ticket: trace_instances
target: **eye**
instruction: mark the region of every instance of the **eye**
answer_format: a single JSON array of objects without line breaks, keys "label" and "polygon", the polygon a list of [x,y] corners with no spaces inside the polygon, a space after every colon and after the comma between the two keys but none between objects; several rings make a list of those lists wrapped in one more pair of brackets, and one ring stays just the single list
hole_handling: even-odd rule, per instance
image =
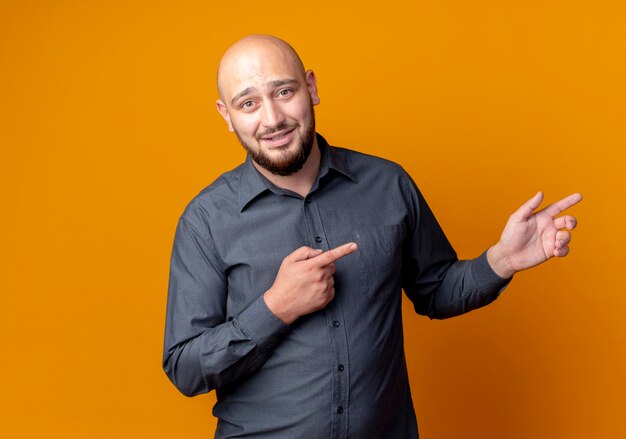
[{"label": "eye", "polygon": [[251,109],[253,108],[255,103],[251,100],[246,100],[248,101],[244,101],[240,106],[242,109],[247,110]]},{"label": "eye", "polygon": [[278,96],[281,97],[285,97],[290,96],[293,92],[293,90],[291,89],[282,89],[278,92]]}]

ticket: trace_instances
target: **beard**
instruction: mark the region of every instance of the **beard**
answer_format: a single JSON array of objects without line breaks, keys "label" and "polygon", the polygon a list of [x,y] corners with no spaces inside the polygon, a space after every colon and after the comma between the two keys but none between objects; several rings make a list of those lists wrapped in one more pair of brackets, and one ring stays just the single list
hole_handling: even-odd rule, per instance
[{"label": "beard", "polygon": [[[285,151],[278,157],[272,157],[265,153],[260,147],[255,148],[244,141],[236,130],[234,130],[241,144],[254,162],[275,175],[286,176],[292,175],[301,169],[306,162],[310,154],[315,138],[315,120],[314,115],[313,106],[311,103],[310,115],[305,121],[305,131],[304,136],[294,152]],[[263,134],[263,136],[257,136],[257,141],[261,137],[270,135],[281,130],[297,129],[298,125],[294,126],[290,126],[286,124],[281,124],[271,131]]]}]

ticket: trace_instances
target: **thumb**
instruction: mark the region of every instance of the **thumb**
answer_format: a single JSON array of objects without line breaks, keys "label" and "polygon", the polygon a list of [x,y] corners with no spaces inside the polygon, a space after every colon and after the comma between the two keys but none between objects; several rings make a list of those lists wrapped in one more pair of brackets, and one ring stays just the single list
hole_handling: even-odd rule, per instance
[{"label": "thumb", "polygon": [[523,204],[513,215],[517,217],[522,220],[528,219],[533,213],[541,204],[544,197],[543,193],[540,190],[535,196]]}]

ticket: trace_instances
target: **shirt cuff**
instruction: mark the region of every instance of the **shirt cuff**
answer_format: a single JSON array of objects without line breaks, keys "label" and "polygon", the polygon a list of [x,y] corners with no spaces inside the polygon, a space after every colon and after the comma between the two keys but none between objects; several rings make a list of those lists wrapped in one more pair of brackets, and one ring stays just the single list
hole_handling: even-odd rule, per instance
[{"label": "shirt cuff", "polygon": [[512,279],[512,277],[508,279],[501,278],[493,269],[489,263],[487,257],[487,251],[485,251],[476,259],[473,267],[473,273],[479,285],[483,285],[487,291],[497,291],[499,295],[505,287],[509,284]]},{"label": "shirt cuff", "polygon": [[239,325],[242,331],[255,342],[258,346],[263,347],[270,343],[279,335],[288,331],[290,327],[279,319],[270,311],[265,302],[263,296],[261,296],[239,315],[238,320]]}]

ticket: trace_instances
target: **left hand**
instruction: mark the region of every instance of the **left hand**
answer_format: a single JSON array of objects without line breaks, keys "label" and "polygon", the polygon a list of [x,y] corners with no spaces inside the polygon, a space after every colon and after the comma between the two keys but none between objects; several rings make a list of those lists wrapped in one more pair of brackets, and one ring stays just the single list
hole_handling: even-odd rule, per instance
[{"label": "left hand", "polygon": [[568,245],[571,239],[570,231],[576,227],[577,221],[572,215],[557,216],[562,212],[582,200],[582,195],[575,193],[536,212],[544,198],[542,192],[538,192],[534,197],[525,203],[514,213],[510,217],[504,229],[499,242],[488,250],[487,257],[490,264],[496,273],[503,278],[510,278],[514,273],[540,264],[553,257],[565,257],[569,251]]}]

